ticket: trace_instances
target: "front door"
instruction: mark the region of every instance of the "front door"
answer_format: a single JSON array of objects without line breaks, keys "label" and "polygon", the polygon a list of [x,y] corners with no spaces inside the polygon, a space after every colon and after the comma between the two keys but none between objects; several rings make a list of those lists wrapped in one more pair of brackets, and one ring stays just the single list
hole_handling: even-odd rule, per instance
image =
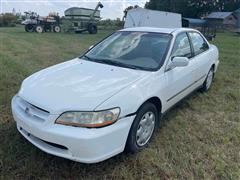
[{"label": "front door", "polygon": [[[193,69],[195,65],[195,62],[191,58],[188,65],[184,67],[176,67],[172,69],[167,69],[167,70],[164,75],[165,77],[165,81],[167,84],[165,91],[165,98],[164,100],[166,104],[166,109],[167,109],[173,105],[185,96],[192,91],[192,85],[194,81],[193,78]],[[193,55],[190,44],[189,38],[187,34],[188,33],[180,33],[176,38],[169,62],[168,61],[168,65],[174,57],[186,57],[190,59]]]}]

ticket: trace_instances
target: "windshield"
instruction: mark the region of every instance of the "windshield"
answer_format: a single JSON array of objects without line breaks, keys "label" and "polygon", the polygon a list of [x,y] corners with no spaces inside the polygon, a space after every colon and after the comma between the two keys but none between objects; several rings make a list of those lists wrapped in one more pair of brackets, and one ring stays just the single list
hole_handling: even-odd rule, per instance
[{"label": "windshield", "polygon": [[130,68],[148,70],[155,70],[159,68],[163,63],[168,46],[171,39],[171,35],[167,34],[154,33],[146,32],[132,32],[120,31],[113,34],[98,44],[86,53],[82,58],[88,60],[119,66]]}]

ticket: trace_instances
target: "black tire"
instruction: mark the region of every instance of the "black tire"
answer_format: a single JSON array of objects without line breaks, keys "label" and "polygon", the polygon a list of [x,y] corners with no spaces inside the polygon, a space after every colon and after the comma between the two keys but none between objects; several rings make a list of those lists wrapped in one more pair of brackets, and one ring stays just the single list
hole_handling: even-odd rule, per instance
[{"label": "black tire", "polygon": [[45,25],[44,28],[44,32],[51,32],[52,30],[52,29],[51,25]]},{"label": "black tire", "polygon": [[[203,92],[207,92],[210,88],[212,84],[214,77],[214,68],[212,67],[209,71],[205,80],[200,90]],[[209,80],[211,80],[210,84],[209,85]],[[211,76],[211,79],[209,79],[210,77],[208,76]]]},{"label": "black tire", "polygon": [[34,30],[34,26],[32,24],[29,24],[25,25],[25,31],[28,32],[33,32]]},{"label": "black tire", "polygon": [[53,31],[56,33],[62,32],[61,31],[61,27],[58,25],[57,25],[53,27]]},{"label": "black tire", "polygon": [[93,24],[89,24],[88,29],[89,34],[96,34],[97,32],[97,26]]},{"label": "black tire", "polygon": [[[126,144],[125,150],[128,152],[133,153],[135,153],[148,146],[148,145],[152,138],[154,134],[155,133],[159,118],[159,114],[157,109],[155,105],[151,103],[144,103],[138,111],[133,123],[130,130]],[[138,137],[137,136],[137,132],[139,129],[139,125],[141,120],[143,119],[144,115],[148,113],[148,112],[152,112],[155,116],[155,119],[154,128],[150,136],[150,137],[144,145],[140,146],[137,142]]]}]

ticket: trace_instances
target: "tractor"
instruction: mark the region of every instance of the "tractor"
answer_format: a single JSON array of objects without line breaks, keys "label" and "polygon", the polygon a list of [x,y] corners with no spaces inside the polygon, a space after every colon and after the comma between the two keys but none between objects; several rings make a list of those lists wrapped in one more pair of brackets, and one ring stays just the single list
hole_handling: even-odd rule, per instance
[{"label": "tractor", "polygon": [[28,32],[34,32],[34,31],[39,33],[46,32],[50,32],[52,31],[58,33],[61,31],[60,22],[60,18],[57,13],[53,14],[48,14],[50,15],[46,17],[42,17],[40,16],[35,12],[25,12],[25,15],[26,19],[20,24],[25,25],[25,31]]}]

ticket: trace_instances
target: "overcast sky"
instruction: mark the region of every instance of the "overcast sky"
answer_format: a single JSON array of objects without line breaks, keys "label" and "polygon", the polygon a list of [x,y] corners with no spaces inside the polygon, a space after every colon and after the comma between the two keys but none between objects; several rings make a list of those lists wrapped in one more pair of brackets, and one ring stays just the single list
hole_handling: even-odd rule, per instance
[{"label": "overcast sky", "polygon": [[[78,7],[95,8],[96,5],[98,1],[94,0],[0,0],[0,9],[1,13],[6,12],[12,12],[13,8],[14,8],[16,12],[20,12],[19,11],[23,14],[24,11],[34,11],[43,16],[48,15],[49,12],[58,12],[62,17],[64,14],[64,10],[65,10],[70,7]],[[138,5],[143,8],[147,0],[101,0],[101,1],[104,6],[104,7],[101,11],[101,17],[105,19],[110,18],[110,19],[114,19],[118,17],[122,18],[123,14],[123,10],[127,7],[131,5]]]}]

